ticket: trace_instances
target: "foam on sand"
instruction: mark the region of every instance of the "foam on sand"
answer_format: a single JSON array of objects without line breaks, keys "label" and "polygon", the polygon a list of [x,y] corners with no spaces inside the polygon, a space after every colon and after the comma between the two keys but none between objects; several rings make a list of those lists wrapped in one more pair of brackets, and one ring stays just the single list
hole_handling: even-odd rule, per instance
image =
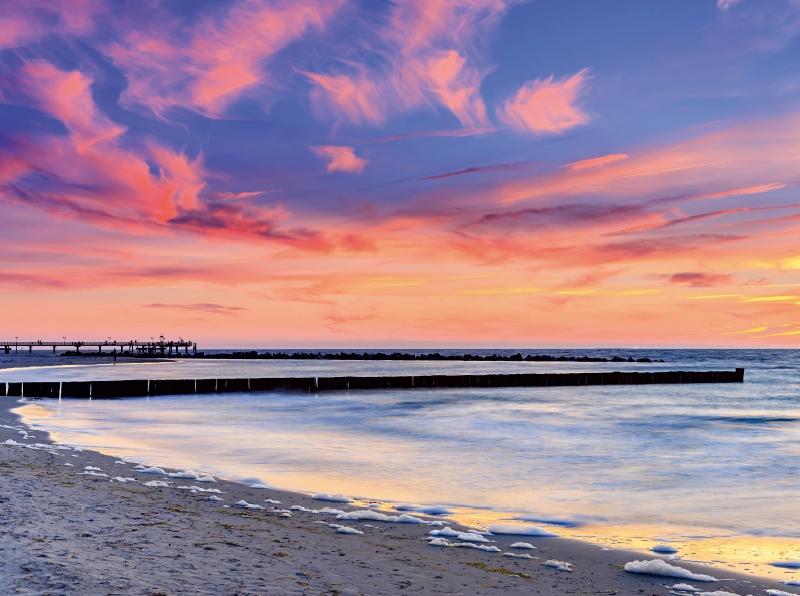
[{"label": "foam on sand", "polygon": [[170,485],[166,482],[158,480],[154,480],[147,482],[143,483],[144,486],[151,487],[161,487],[168,488],[169,486]]},{"label": "foam on sand", "polygon": [[337,519],[379,521],[393,523],[412,523],[428,525],[443,525],[443,523],[438,521],[428,521],[405,514],[398,516],[390,516],[371,510],[358,510],[350,512],[337,514]]},{"label": "foam on sand", "polygon": [[482,544],[475,544],[467,542],[461,543],[455,543],[450,546],[457,547],[466,547],[493,553],[498,552],[502,550],[495,546],[490,546]]},{"label": "foam on sand", "polygon": [[337,515],[345,513],[343,510],[328,507],[324,507],[319,510],[312,510],[313,513],[322,514],[330,514]]},{"label": "foam on sand", "polygon": [[483,544],[476,544],[469,542],[456,543],[450,542],[446,539],[442,538],[434,537],[429,539],[428,546],[459,548],[471,548],[487,552],[501,552],[501,550],[495,546],[490,546]]},{"label": "foam on sand", "polygon": [[282,502],[272,499],[265,499],[264,502],[266,503],[275,504],[279,504]]},{"label": "foam on sand", "polygon": [[532,526],[508,524],[496,524],[489,526],[488,530],[493,534],[516,535],[532,536],[551,537],[556,537],[559,535],[552,532],[536,526]]},{"label": "foam on sand", "polygon": [[90,466],[86,466],[84,469],[84,470],[89,471],[95,471],[102,472],[102,469],[97,467]]},{"label": "foam on sand", "polygon": [[428,534],[434,536],[438,536],[459,537],[460,532],[456,531],[449,527],[446,527],[440,530],[431,530]]},{"label": "foam on sand", "polygon": [[635,561],[624,564],[624,568],[627,572],[672,577],[688,579],[696,581],[713,582],[718,581],[713,576],[701,574],[696,574],[686,569],[670,565],[660,559],[646,561]]},{"label": "foam on sand", "polygon": [[225,500],[221,498],[216,496],[217,495],[211,495],[211,496],[207,498],[207,500],[215,502],[221,501]]},{"label": "foam on sand", "polygon": [[486,543],[491,541],[487,539],[483,536],[476,533],[469,532],[465,533],[458,534],[457,538],[462,541],[477,542]]},{"label": "foam on sand", "polygon": [[236,507],[244,508],[250,510],[262,510],[264,509],[261,505],[248,503],[246,500],[241,500],[234,504],[235,508]]},{"label": "foam on sand", "polygon": [[337,533],[346,534],[363,534],[364,532],[352,527],[342,526],[338,526],[337,529]]},{"label": "foam on sand", "polygon": [[429,546],[444,547],[450,547],[451,545],[449,541],[445,539],[441,538],[435,538],[428,542]]},{"label": "foam on sand", "polygon": [[311,495],[313,499],[318,500],[334,502],[349,503],[353,500],[348,497],[341,494],[318,493],[318,494]]},{"label": "foam on sand", "polygon": [[664,544],[659,544],[649,549],[653,552],[667,554],[672,554],[678,552],[678,549],[672,546]]},{"label": "foam on sand", "polygon": [[779,583],[782,583],[786,585],[795,586],[800,586],[800,580],[796,579],[792,579],[790,580],[780,580]]},{"label": "foam on sand", "polygon": [[249,488],[258,489],[265,489],[269,488],[267,485],[263,484],[254,484],[249,486],[251,487]]},{"label": "foam on sand", "polygon": [[674,584],[671,589],[676,590],[688,592],[699,592],[700,590],[688,584],[682,583]]},{"label": "foam on sand", "polygon": [[203,476],[205,477],[200,477],[195,479],[196,482],[216,482],[216,480],[211,476]]},{"label": "foam on sand", "polygon": [[85,471],[78,473],[81,475],[86,475],[100,477],[108,477],[108,475],[104,473],[98,472],[91,470],[87,471]]},{"label": "foam on sand", "polygon": [[181,472],[173,473],[168,473],[168,477],[172,478],[185,479],[196,480],[200,477],[196,472],[189,470]]},{"label": "foam on sand", "polygon": [[511,543],[510,548],[531,549],[536,549],[536,547],[529,543],[523,542],[516,542],[512,544]]},{"label": "foam on sand", "polygon": [[119,476],[114,478],[113,477],[112,481],[120,482],[121,483],[134,482],[137,480],[134,478],[128,478]]},{"label": "foam on sand", "polygon": [[800,569],[800,561],[796,560],[790,560],[788,561],[778,561],[770,562],[769,565],[777,567],[785,568]]},{"label": "foam on sand", "polygon": [[565,571],[572,572],[571,568],[572,564],[570,563],[554,560],[550,559],[544,565],[555,569],[561,571]]},{"label": "foam on sand", "polygon": [[[769,589],[765,591],[771,596],[798,596],[795,594],[786,592],[779,590],[773,589]],[[703,596],[702,594],[699,596]]]},{"label": "foam on sand", "polygon": [[519,554],[509,552],[505,552],[504,551],[503,556],[526,559],[533,559],[537,558],[527,553]]},{"label": "foam on sand", "polygon": [[140,469],[139,470],[138,467],[134,469],[138,471],[141,473],[166,475],[166,473],[163,469],[156,467],[152,467],[148,468]]}]

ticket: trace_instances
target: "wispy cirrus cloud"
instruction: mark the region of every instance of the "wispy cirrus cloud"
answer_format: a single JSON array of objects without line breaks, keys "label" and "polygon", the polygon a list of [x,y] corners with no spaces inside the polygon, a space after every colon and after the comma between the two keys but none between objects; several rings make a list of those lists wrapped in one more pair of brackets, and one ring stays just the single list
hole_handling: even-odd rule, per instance
[{"label": "wispy cirrus cloud", "polygon": [[108,3],[101,0],[27,0],[23,2],[5,2],[0,13],[0,50],[17,47],[41,40],[46,36],[56,34],[68,34],[83,35],[92,31],[95,26],[95,17],[107,13],[109,8]]},{"label": "wispy cirrus cloud", "polygon": [[529,171],[539,165],[539,162],[533,161],[527,162],[517,162],[484,166],[471,167],[452,172],[425,177],[420,179],[422,181],[427,181],[443,179],[466,174],[500,172],[522,172]]},{"label": "wispy cirrus cloud", "polygon": [[578,100],[589,79],[588,68],[562,80],[554,80],[553,75],[546,79],[530,81],[521,87],[514,96],[508,99],[498,110],[498,116],[501,122],[518,132],[532,132],[538,134],[559,134],[569,129],[589,122],[590,117],[577,106]]},{"label": "wispy cirrus cloud", "polygon": [[572,171],[582,170],[588,168],[592,168],[604,166],[621,160],[627,159],[629,156],[623,153],[617,153],[578,161],[566,164],[563,167]]},{"label": "wispy cirrus cloud", "polygon": [[124,105],[144,106],[162,117],[171,109],[176,107],[199,112],[210,117],[220,117],[228,106],[251,88],[276,86],[265,64],[275,54],[303,36],[311,29],[320,29],[343,4],[345,0],[302,0],[265,3],[255,0],[237,0],[222,14],[209,13],[199,18],[199,22],[188,28],[162,6],[156,6],[153,12],[146,15],[147,26],[129,32],[121,40],[112,42],[106,50],[128,79],[128,85],[119,99]]},{"label": "wispy cirrus cloud", "polygon": [[153,304],[140,305],[144,308],[153,309],[169,309],[189,311],[199,311],[213,314],[228,315],[235,315],[247,309],[237,306],[229,306],[212,303],[169,304],[159,303],[151,303]]},{"label": "wispy cirrus cloud", "polygon": [[480,93],[480,85],[489,68],[478,66],[479,58],[474,50],[478,38],[487,34],[515,0],[410,0],[392,6],[389,21],[380,28],[367,52],[380,58],[381,68],[370,68],[363,62],[349,60],[341,64],[341,72],[303,72],[315,84],[311,96],[319,117],[331,116],[359,124],[366,122],[376,125],[384,123],[388,115],[437,105],[448,109],[466,128],[484,128],[489,126],[485,103]]}]

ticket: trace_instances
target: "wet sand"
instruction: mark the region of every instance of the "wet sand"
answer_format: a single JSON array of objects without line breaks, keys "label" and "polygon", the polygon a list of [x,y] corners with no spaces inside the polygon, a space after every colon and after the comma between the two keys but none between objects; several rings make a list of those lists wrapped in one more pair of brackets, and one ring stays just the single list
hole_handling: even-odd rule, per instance
[{"label": "wet sand", "polygon": [[[635,560],[668,559],[649,553],[601,549],[600,545],[562,538],[496,535],[488,537],[503,552],[491,553],[473,549],[428,546],[430,530],[438,528],[420,524],[336,519],[335,515],[291,511],[291,518],[271,511],[299,506],[317,510],[328,507],[349,511],[366,507],[316,500],[305,494],[251,487],[217,478],[214,484],[135,472],[133,463],[117,464],[115,458],[91,451],[49,450],[43,446],[53,444],[44,432],[28,430],[10,410],[18,405],[16,398],[0,398],[0,426],[0,443],[11,440],[24,445],[43,445],[39,449],[0,444],[0,594],[160,595],[187,594],[351,595],[414,594],[626,594],[667,596],[676,583],[690,584],[702,590],[757,595],[771,589],[800,594],[800,589],[710,566],[666,561],[696,573],[710,575],[725,581],[703,582],[625,572],[623,564]],[[179,485],[219,489],[221,501],[210,501],[208,492],[190,492]],[[572,571],[562,571],[544,565],[549,559],[571,563]],[[240,499],[265,507],[261,511],[233,507]],[[536,550],[510,549],[517,540],[532,543]],[[343,534],[330,524],[355,528],[364,534]],[[153,480],[171,482],[168,488],[143,486]],[[137,479],[126,484],[109,480],[117,476]],[[531,559],[503,556],[508,552],[532,555]],[[96,476],[83,474],[87,466],[101,469]],[[265,502],[266,498],[281,502],[275,506]]]}]

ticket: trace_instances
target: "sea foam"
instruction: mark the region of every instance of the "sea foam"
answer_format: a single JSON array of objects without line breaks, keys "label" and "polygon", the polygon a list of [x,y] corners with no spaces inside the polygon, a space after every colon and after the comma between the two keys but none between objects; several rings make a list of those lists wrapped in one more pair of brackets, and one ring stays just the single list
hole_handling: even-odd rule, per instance
[{"label": "sea foam", "polygon": [[348,497],[341,494],[318,493],[318,494],[311,495],[313,499],[334,502],[350,503],[353,500]]},{"label": "sea foam", "polygon": [[561,571],[573,571],[569,568],[573,565],[570,563],[554,560],[548,560],[544,565],[555,569]]},{"label": "sea foam", "polygon": [[800,561],[796,560],[790,560],[788,561],[778,561],[770,562],[769,565],[777,567],[786,568],[800,568]]},{"label": "sea foam", "polygon": [[489,526],[488,530],[493,534],[516,535],[532,536],[551,537],[556,537],[559,535],[552,532],[536,526],[530,526],[507,524],[496,524]]},{"label": "sea foam", "polygon": [[653,552],[666,554],[670,554],[678,552],[678,549],[669,545],[661,544],[655,546],[650,549]]},{"label": "sea foam", "polygon": [[398,516],[390,516],[371,510],[358,510],[350,512],[337,514],[337,519],[354,520],[362,520],[377,521],[393,523],[412,523],[430,525],[443,525],[443,523],[438,521],[428,521],[405,514]]},{"label": "sea foam", "polygon": [[196,480],[200,477],[196,472],[190,470],[181,472],[173,473],[168,473],[168,477],[172,478],[185,479]]},{"label": "sea foam", "polygon": [[696,581],[713,582],[718,581],[713,576],[701,574],[696,574],[686,569],[670,565],[660,559],[646,561],[635,561],[624,564],[624,569],[629,572],[634,573],[674,577],[688,579]]}]

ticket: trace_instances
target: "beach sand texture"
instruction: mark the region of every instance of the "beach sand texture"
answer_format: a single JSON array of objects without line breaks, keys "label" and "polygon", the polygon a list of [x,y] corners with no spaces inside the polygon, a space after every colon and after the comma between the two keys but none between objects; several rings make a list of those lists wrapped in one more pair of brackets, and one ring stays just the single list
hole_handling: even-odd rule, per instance
[{"label": "beach sand texture", "polygon": [[[134,471],[134,464],[119,465],[114,458],[90,451],[33,449],[11,444],[1,444],[0,454],[0,594],[100,594],[240,594],[367,595],[390,594],[628,594],[667,595],[675,584],[690,584],[707,593],[718,590],[738,594],[764,594],[766,590],[792,590],[783,584],[710,567],[673,562],[695,573],[711,575],[725,581],[705,582],[627,572],[622,567],[630,561],[659,559],[655,555],[618,550],[603,550],[596,544],[551,537],[496,535],[486,538],[502,552],[486,552],[472,548],[430,547],[432,525],[336,519],[336,515],[291,511],[291,518],[272,511],[297,506],[319,510],[326,506],[347,511],[365,508],[320,501],[303,494],[251,487],[219,479],[212,484]],[[26,429],[9,410],[18,404],[14,399],[0,397],[0,444],[9,440],[23,445],[52,444],[47,436]],[[521,540],[535,545],[535,550],[511,549],[510,545]],[[219,494],[176,488],[191,485],[220,490]],[[570,563],[571,572],[546,565],[549,560]],[[265,509],[253,510],[233,506],[242,499]],[[356,529],[364,534],[339,532],[337,525]],[[169,482],[169,487],[144,486],[152,481]],[[117,476],[136,479],[126,483],[109,480]],[[534,558],[504,556],[509,552],[529,555]],[[223,500],[210,501],[210,494]]]}]

